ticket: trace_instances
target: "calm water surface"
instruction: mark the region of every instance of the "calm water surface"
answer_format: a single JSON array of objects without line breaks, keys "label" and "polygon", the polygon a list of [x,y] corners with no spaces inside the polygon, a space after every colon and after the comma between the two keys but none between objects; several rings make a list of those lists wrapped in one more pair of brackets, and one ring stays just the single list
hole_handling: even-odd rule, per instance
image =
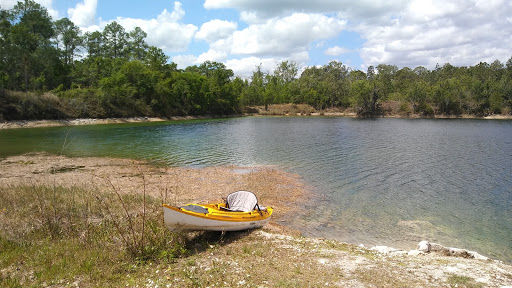
[{"label": "calm water surface", "polygon": [[46,151],[74,156],[110,156],[148,159],[174,165],[204,166],[232,164],[246,166],[274,165],[293,173],[301,174],[318,196],[306,205],[308,212],[292,219],[283,219],[284,224],[301,229],[306,236],[326,237],[353,243],[376,244],[411,249],[421,240],[427,239],[447,246],[467,248],[498,259],[512,262],[512,121],[474,120],[439,120],[385,119],[370,120],[339,118],[286,118],[250,118],[164,123],[0,130],[0,156],[18,154],[35,151]]}]

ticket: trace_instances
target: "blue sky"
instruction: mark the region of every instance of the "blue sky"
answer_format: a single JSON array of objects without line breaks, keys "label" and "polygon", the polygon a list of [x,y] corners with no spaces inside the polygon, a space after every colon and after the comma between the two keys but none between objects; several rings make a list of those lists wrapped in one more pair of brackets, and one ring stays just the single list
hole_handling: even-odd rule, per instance
[{"label": "blue sky", "polygon": [[[272,72],[278,63],[287,60],[295,61],[300,67],[327,64],[335,59],[354,69],[366,70],[369,65],[388,64],[412,68],[420,66],[432,69],[438,64],[448,63],[458,66],[469,66],[484,61],[490,63],[497,59],[504,63],[512,56],[512,2],[507,0],[360,0],[356,1],[340,0],[183,0],[179,1],[159,0],[142,1],[100,0],[35,0],[48,9],[54,20],[67,17],[80,27],[83,32],[99,30],[112,21],[117,21],[129,31],[138,26],[148,33],[147,42],[162,49],[181,68],[202,63],[207,60],[221,62],[240,76],[249,77],[259,64],[265,71]],[[0,0],[2,9],[11,9],[16,0]]]}]

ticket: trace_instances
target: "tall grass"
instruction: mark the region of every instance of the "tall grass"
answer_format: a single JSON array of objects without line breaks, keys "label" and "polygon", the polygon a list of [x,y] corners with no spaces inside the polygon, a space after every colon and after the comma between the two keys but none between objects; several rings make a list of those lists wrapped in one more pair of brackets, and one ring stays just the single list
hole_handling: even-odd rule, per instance
[{"label": "tall grass", "polygon": [[[25,283],[42,284],[54,283],[60,279],[71,279],[76,278],[87,279],[86,282],[101,285],[102,281],[115,281],[116,271],[128,271],[134,265],[152,262],[166,263],[187,254],[185,235],[170,232],[162,223],[161,201],[145,194],[122,194],[113,187],[113,191],[102,191],[77,187],[66,188],[58,186],[31,185],[29,186],[18,186],[0,187],[0,265],[0,287],[16,287]],[[19,269],[20,264],[25,269]]]}]

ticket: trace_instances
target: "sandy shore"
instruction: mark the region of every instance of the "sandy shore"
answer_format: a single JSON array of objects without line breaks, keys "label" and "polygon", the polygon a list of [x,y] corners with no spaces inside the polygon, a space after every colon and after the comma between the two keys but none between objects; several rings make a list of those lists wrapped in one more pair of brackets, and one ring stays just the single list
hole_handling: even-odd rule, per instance
[{"label": "sandy shore", "polygon": [[205,203],[215,201],[221,201],[231,192],[239,190],[247,190],[257,193],[260,203],[265,206],[270,202],[276,211],[280,211],[274,219],[274,224],[279,220],[279,216],[290,210],[298,202],[306,200],[310,195],[303,182],[299,176],[269,167],[242,167],[230,166],[195,168],[173,167],[164,167],[137,160],[93,157],[81,157],[73,158],[42,153],[36,153],[5,158],[0,160],[0,187],[10,185],[41,185],[76,186],[94,189],[109,190],[115,189],[122,193],[141,193],[145,190],[147,194],[160,199],[166,203],[174,205],[182,205],[188,203]]},{"label": "sandy shore", "polygon": [[[269,167],[210,167],[197,169],[157,166],[146,162],[124,159],[98,158],[72,158],[43,154],[31,154],[0,159],[0,187],[23,185],[80,186],[103,190],[115,190],[121,193],[146,193],[167,203],[178,205],[193,202],[205,202],[221,200],[231,191],[250,190],[257,194],[261,204],[274,206],[275,214],[270,224],[262,230],[254,231],[211,250],[197,252],[192,259],[182,259],[174,266],[190,269],[189,273],[202,273],[197,275],[200,279],[209,279],[208,273],[220,265],[233,273],[240,274],[245,283],[261,283],[256,276],[265,277],[268,266],[258,264],[262,259],[259,254],[272,254],[272,269],[291,271],[286,277],[295,277],[296,282],[289,278],[290,283],[306,284],[312,287],[328,286],[345,287],[476,287],[512,287],[512,266],[462,249],[441,248],[426,252],[411,246],[411,251],[404,251],[386,247],[365,247],[323,239],[302,238],[300,233],[279,225],[279,220],[312,195],[299,176]],[[160,267],[156,267],[148,281],[158,284],[187,287],[185,280]],[[261,287],[274,287],[280,283],[277,276],[276,282],[268,282]],[[235,261],[231,252],[234,248],[241,251]],[[251,252],[256,255],[245,259],[244,254]],[[227,280],[220,279],[217,286],[223,286],[222,282]],[[215,250],[215,262],[210,258]],[[252,279],[243,275],[254,275]]]},{"label": "sandy shore", "polygon": [[175,117],[171,119],[164,118],[148,117],[134,117],[130,118],[108,118],[104,119],[90,118],[77,119],[55,120],[24,120],[12,121],[0,122],[0,129],[23,128],[51,127],[60,126],[94,125],[99,124],[131,123],[150,122],[160,122],[165,121],[176,120],[197,119],[194,117]]},{"label": "sandy shore", "polygon": [[[147,117],[117,118],[110,118],[102,119],[90,118],[78,119],[56,120],[24,120],[0,122],[0,129],[29,128],[45,127],[66,126],[91,125],[125,123],[159,122],[168,121],[183,120],[206,119],[211,118],[211,116],[177,116],[169,118]],[[434,119],[478,119],[501,120],[512,120],[512,115],[492,115],[484,117],[477,117],[472,115],[450,116],[437,115]],[[356,118],[357,114],[353,112],[314,112],[307,115],[299,113],[295,115],[285,114],[281,115],[276,113],[274,116],[320,116],[341,117]],[[383,116],[386,118],[396,118],[411,119],[422,118],[418,115],[406,116],[395,114]],[[260,115],[256,114],[255,116],[271,116],[271,114],[267,115]]]}]

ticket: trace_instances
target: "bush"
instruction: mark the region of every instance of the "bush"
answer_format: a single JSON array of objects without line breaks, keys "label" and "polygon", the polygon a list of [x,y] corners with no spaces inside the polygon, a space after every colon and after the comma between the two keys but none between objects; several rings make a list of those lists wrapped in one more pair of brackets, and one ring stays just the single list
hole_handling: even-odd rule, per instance
[{"label": "bush", "polygon": [[410,114],[411,112],[411,110],[408,102],[402,102],[399,109],[399,113],[402,114]]},{"label": "bush", "polygon": [[184,239],[179,234],[170,232],[162,223],[162,216],[161,202],[151,197],[142,195],[121,195],[116,192],[107,193],[75,187],[70,188],[41,186],[15,186],[17,187],[0,188],[0,210],[2,214],[0,225],[0,236],[6,241],[11,241],[15,243],[29,243],[35,245],[44,239],[51,239],[63,241],[74,239],[85,247],[108,246],[123,250],[131,257],[140,261],[169,261],[186,253]]},{"label": "bush", "polygon": [[0,94],[0,103],[2,108],[0,108],[1,118],[8,121],[13,120],[26,120],[49,119],[60,119],[67,118],[66,113],[61,110],[61,104],[59,99],[55,95],[49,94],[38,95],[33,93],[28,93],[7,91],[3,90]]},{"label": "bush", "polygon": [[433,107],[425,102],[421,103],[416,107],[416,112],[421,115],[425,117],[433,117],[435,113]]},{"label": "bush", "polygon": [[98,89],[90,88],[80,89],[82,88],[75,88],[59,93],[62,104],[69,118],[104,118],[108,117],[102,104],[100,94]]}]

